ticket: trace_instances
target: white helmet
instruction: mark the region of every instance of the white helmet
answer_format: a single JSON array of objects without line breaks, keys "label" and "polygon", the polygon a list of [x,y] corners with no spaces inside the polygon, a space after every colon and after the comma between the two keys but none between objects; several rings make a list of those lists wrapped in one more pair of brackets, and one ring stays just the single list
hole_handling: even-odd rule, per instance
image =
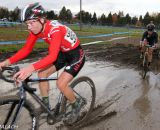
[{"label": "white helmet", "polygon": [[45,11],[42,6],[38,3],[33,3],[35,4],[30,4],[26,6],[25,7],[22,11],[21,14],[21,21],[25,22],[25,21],[29,20],[34,19],[44,18],[45,16]]}]

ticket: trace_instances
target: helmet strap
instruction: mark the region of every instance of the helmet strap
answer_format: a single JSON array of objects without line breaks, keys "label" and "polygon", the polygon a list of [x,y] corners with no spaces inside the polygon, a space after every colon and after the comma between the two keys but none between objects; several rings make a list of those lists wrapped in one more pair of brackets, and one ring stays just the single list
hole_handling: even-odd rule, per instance
[{"label": "helmet strap", "polygon": [[39,33],[35,34],[37,35],[41,33],[43,31],[45,23],[46,23],[46,19],[44,19],[44,23],[43,24],[39,18],[38,19],[39,23],[43,26],[42,27]]}]

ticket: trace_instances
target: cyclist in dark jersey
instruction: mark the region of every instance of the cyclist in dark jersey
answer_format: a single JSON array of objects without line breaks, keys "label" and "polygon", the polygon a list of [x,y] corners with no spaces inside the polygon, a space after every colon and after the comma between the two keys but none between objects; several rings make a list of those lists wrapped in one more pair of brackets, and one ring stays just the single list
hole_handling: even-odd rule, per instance
[{"label": "cyclist in dark jersey", "polygon": [[158,34],[155,30],[155,25],[152,23],[151,23],[147,25],[147,31],[144,32],[140,43],[141,51],[140,59],[141,58],[143,57],[144,50],[144,46],[148,44],[152,47],[149,48],[148,56],[149,66],[152,60],[152,56],[153,50],[157,48],[158,38]]},{"label": "cyclist in dark jersey", "polygon": [[[36,40],[40,38],[44,40],[49,46],[48,51],[49,51],[47,56],[36,62],[26,67],[22,68],[19,72],[14,75],[14,78],[18,78],[17,79],[22,81],[31,75],[33,72],[38,71],[38,77],[41,78],[45,78],[49,76],[53,73],[64,67],[65,67],[64,70],[59,77],[57,81],[57,86],[61,92],[65,95],[72,105],[73,110],[72,111],[72,117],[70,118],[75,119],[78,117],[78,113],[81,107],[81,103],[80,99],[76,98],[74,94],[72,89],[68,86],[72,79],[76,76],[83,66],[85,62],[85,56],[82,48],[81,47],[80,42],[76,35],[71,29],[66,26],[61,24],[56,21],[50,21],[46,19],[45,15],[45,11],[42,6],[38,3],[33,3],[35,4],[30,4],[26,6],[23,10],[21,14],[21,20],[26,23],[27,26],[29,31],[29,34],[25,44],[24,47],[11,57],[0,63],[0,68],[13,64],[18,61],[22,60],[24,58],[29,55],[29,54],[32,50],[36,42]],[[41,94],[43,100],[49,108],[49,100],[48,96],[49,84],[46,80],[46,82],[40,82],[39,85],[40,90]]]}]

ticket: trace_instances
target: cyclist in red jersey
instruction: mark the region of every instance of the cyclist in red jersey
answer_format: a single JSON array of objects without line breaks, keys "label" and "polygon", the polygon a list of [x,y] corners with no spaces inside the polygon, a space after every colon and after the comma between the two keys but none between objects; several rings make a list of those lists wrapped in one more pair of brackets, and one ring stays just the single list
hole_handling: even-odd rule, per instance
[{"label": "cyclist in red jersey", "polygon": [[[30,33],[23,48],[18,51],[18,52],[8,59],[0,63],[0,68],[11,65],[12,64],[21,60],[27,56],[28,56],[35,44],[37,39],[41,38],[42,39],[47,43],[49,44],[48,53],[48,55],[40,60],[28,66],[23,68],[13,76],[16,78],[22,81],[31,75],[33,72],[38,71],[38,77],[41,78],[45,78],[62,68],[65,67],[64,71],[62,72],[57,81],[57,86],[61,92],[65,95],[72,105],[73,110],[72,111],[71,118],[75,121],[78,116],[77,114],[80,110],[82,101],[80,99],[76,98],[74,94],[72,89],[68,86],[72,79],[76,76],[83,66],[85,62],[85,56],[83,51],[80,45],[80,41],[78,39],[76,35],[71,29],[66,26],[61,24],[56,21],[50,21],[46,19],[45,15],[45,11],[42,6],[38,3],[33,3],[35,4],[30,4],[26,6],[23,10],[21,14],[21,20],[26,23],[27,26]],[[46,82],[40,82],[39,85],[40,90],[41,94],[43,100],[49,108],[49,100],[48,96],[49,84],[46,80]]]}]

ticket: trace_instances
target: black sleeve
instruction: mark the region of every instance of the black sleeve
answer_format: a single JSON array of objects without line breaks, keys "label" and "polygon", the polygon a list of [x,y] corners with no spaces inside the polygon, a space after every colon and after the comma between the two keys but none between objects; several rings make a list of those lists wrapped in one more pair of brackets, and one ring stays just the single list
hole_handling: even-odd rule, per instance
[{"label": "black sleeve", "polygon": [[158,43],[158,33],[155,32],[155,43]]},{"label": "black sleeve", "polygon": [[144,32],[142,36],[141,42],[142,41],[147,38],[147,32]]}]

